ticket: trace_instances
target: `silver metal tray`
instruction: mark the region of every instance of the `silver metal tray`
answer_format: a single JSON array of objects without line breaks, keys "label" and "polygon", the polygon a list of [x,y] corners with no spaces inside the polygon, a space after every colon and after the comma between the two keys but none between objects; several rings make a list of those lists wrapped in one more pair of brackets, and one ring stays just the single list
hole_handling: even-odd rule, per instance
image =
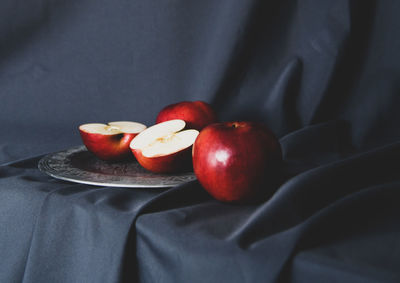
[{"label": "silver metal tray", "polygon": [[175,186],[186,182],[195,180],[196,178],[193,172],[189,172],[180,174],[156,174],[148,171],[141,167],[137,161],[132,161],[113,163],[106,162],[99,159],[87,150],[85,146],[80,146],[47,155],[40,160],[38,166],[39,170],[55,178],[78,183],[101,186],[123,187],[132,188],[158,188]]}]

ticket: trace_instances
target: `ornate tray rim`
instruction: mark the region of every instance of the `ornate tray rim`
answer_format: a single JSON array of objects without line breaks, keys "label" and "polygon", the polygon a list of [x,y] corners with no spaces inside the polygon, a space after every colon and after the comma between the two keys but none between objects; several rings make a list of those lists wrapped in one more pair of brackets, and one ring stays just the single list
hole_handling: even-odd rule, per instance
[{"label": "ornate tray rim", "polygon": [[[111,175],[86,171],[79,168],[75,167],[70,163],[68,158],[74,154],[78,154],[81,152],[87,152],[86,146],[77,146],[61,151],[49,154],[40,159],[38,163],[38,169],[42,172],[54,178],[66,181],[96,186],[103,186],[129,188],[167,188],[179,185],[190,181],[197,180],[193,172],[173,175],[174,174],[157,174],[147,171],[143,177],[139,177],[119,175]],[[148,177],[146,182],[146,176],[152,176],[153,182],[149,182]],[[157,180],[156,176],[159,176],[158,182],[153,180]],[[112,166],[112,164],[108,164],[107,166]]]}]

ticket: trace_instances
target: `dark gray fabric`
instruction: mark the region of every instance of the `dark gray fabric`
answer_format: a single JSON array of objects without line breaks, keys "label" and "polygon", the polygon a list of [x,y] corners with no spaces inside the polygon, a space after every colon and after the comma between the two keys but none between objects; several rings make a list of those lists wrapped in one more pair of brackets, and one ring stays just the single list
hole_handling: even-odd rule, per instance
[{"label": "dark gray fabric", "polygon": [[[226,0],[217,1],[55,0],[2,0],[0,8],[0,165],[0,282],[320,282],[398,282],[400,255],[400,168],[400,84],[400,3],[396,1],[252,1]],[[222,120],[255,120],[265,122],[280,139],[284,155],[284,167],[274,196],[257,204],[231,205],[215,201],[195,182],[169,189],[124,189],[79,185],[55,180],[36,170],[40,155],[81,144],[77,127],[82,123],[130,120],[152,125],[161,107],[183,100],[203,100],[212,104]]]}]

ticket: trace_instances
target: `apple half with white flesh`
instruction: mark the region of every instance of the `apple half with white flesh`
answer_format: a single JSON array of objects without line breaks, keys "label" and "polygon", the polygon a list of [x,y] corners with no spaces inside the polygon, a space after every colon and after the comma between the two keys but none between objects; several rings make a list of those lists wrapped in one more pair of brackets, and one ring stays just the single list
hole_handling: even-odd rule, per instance
[{"label": "apple half with white flesh", "polygon": [[193,129],[183,130],[186,124],[183,120],[177,119],[157,124],[148,128],[136,136],[131,142],[130,147],[138,162],[147,170],[157,173],[169,173],[186,172],[192,170],[192,159],[191,154],[192,146],[196,139],[199,133],[199,131]]},{"label": "apple half with white flesh", "polygon": [[88,150],[94,154],[99,158],[106,161],[120,161],[128,158],[132,156],[132,154],[129,146],[132,139],[145,129],[147,127],[141,123],[125,121],[118,121],[116,122],[111,122],[107,124],[95,123],[90,123],[79,126],[80,134],[84,144]]}]

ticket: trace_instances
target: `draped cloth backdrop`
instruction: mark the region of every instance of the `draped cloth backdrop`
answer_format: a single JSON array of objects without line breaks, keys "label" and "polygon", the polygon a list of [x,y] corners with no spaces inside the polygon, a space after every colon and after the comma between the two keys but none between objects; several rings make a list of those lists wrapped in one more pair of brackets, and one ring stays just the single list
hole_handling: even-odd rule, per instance
[{"label": "draped cloth backdrop", "polygon": [[[322,1],[206,0],[202,1],[76,0],[2,0],[0,6],[0,282],[314,282],[400,282],[400,30],[400,2],[395,0],[379,1]],[[82,185],[55,180],[38,171],[37,163],[41,155],[81,144],[76,126],[83,123],[131,120],[151,125],[162,106],[184,100],[204,100],[212,104],[222,120],[256,120],[266,123],[280,139],[284,157],[281,180],[272,197],[258,204],[232,205],[221,203],[211,198],[196,181],[168,189],[128,189]]]}]

